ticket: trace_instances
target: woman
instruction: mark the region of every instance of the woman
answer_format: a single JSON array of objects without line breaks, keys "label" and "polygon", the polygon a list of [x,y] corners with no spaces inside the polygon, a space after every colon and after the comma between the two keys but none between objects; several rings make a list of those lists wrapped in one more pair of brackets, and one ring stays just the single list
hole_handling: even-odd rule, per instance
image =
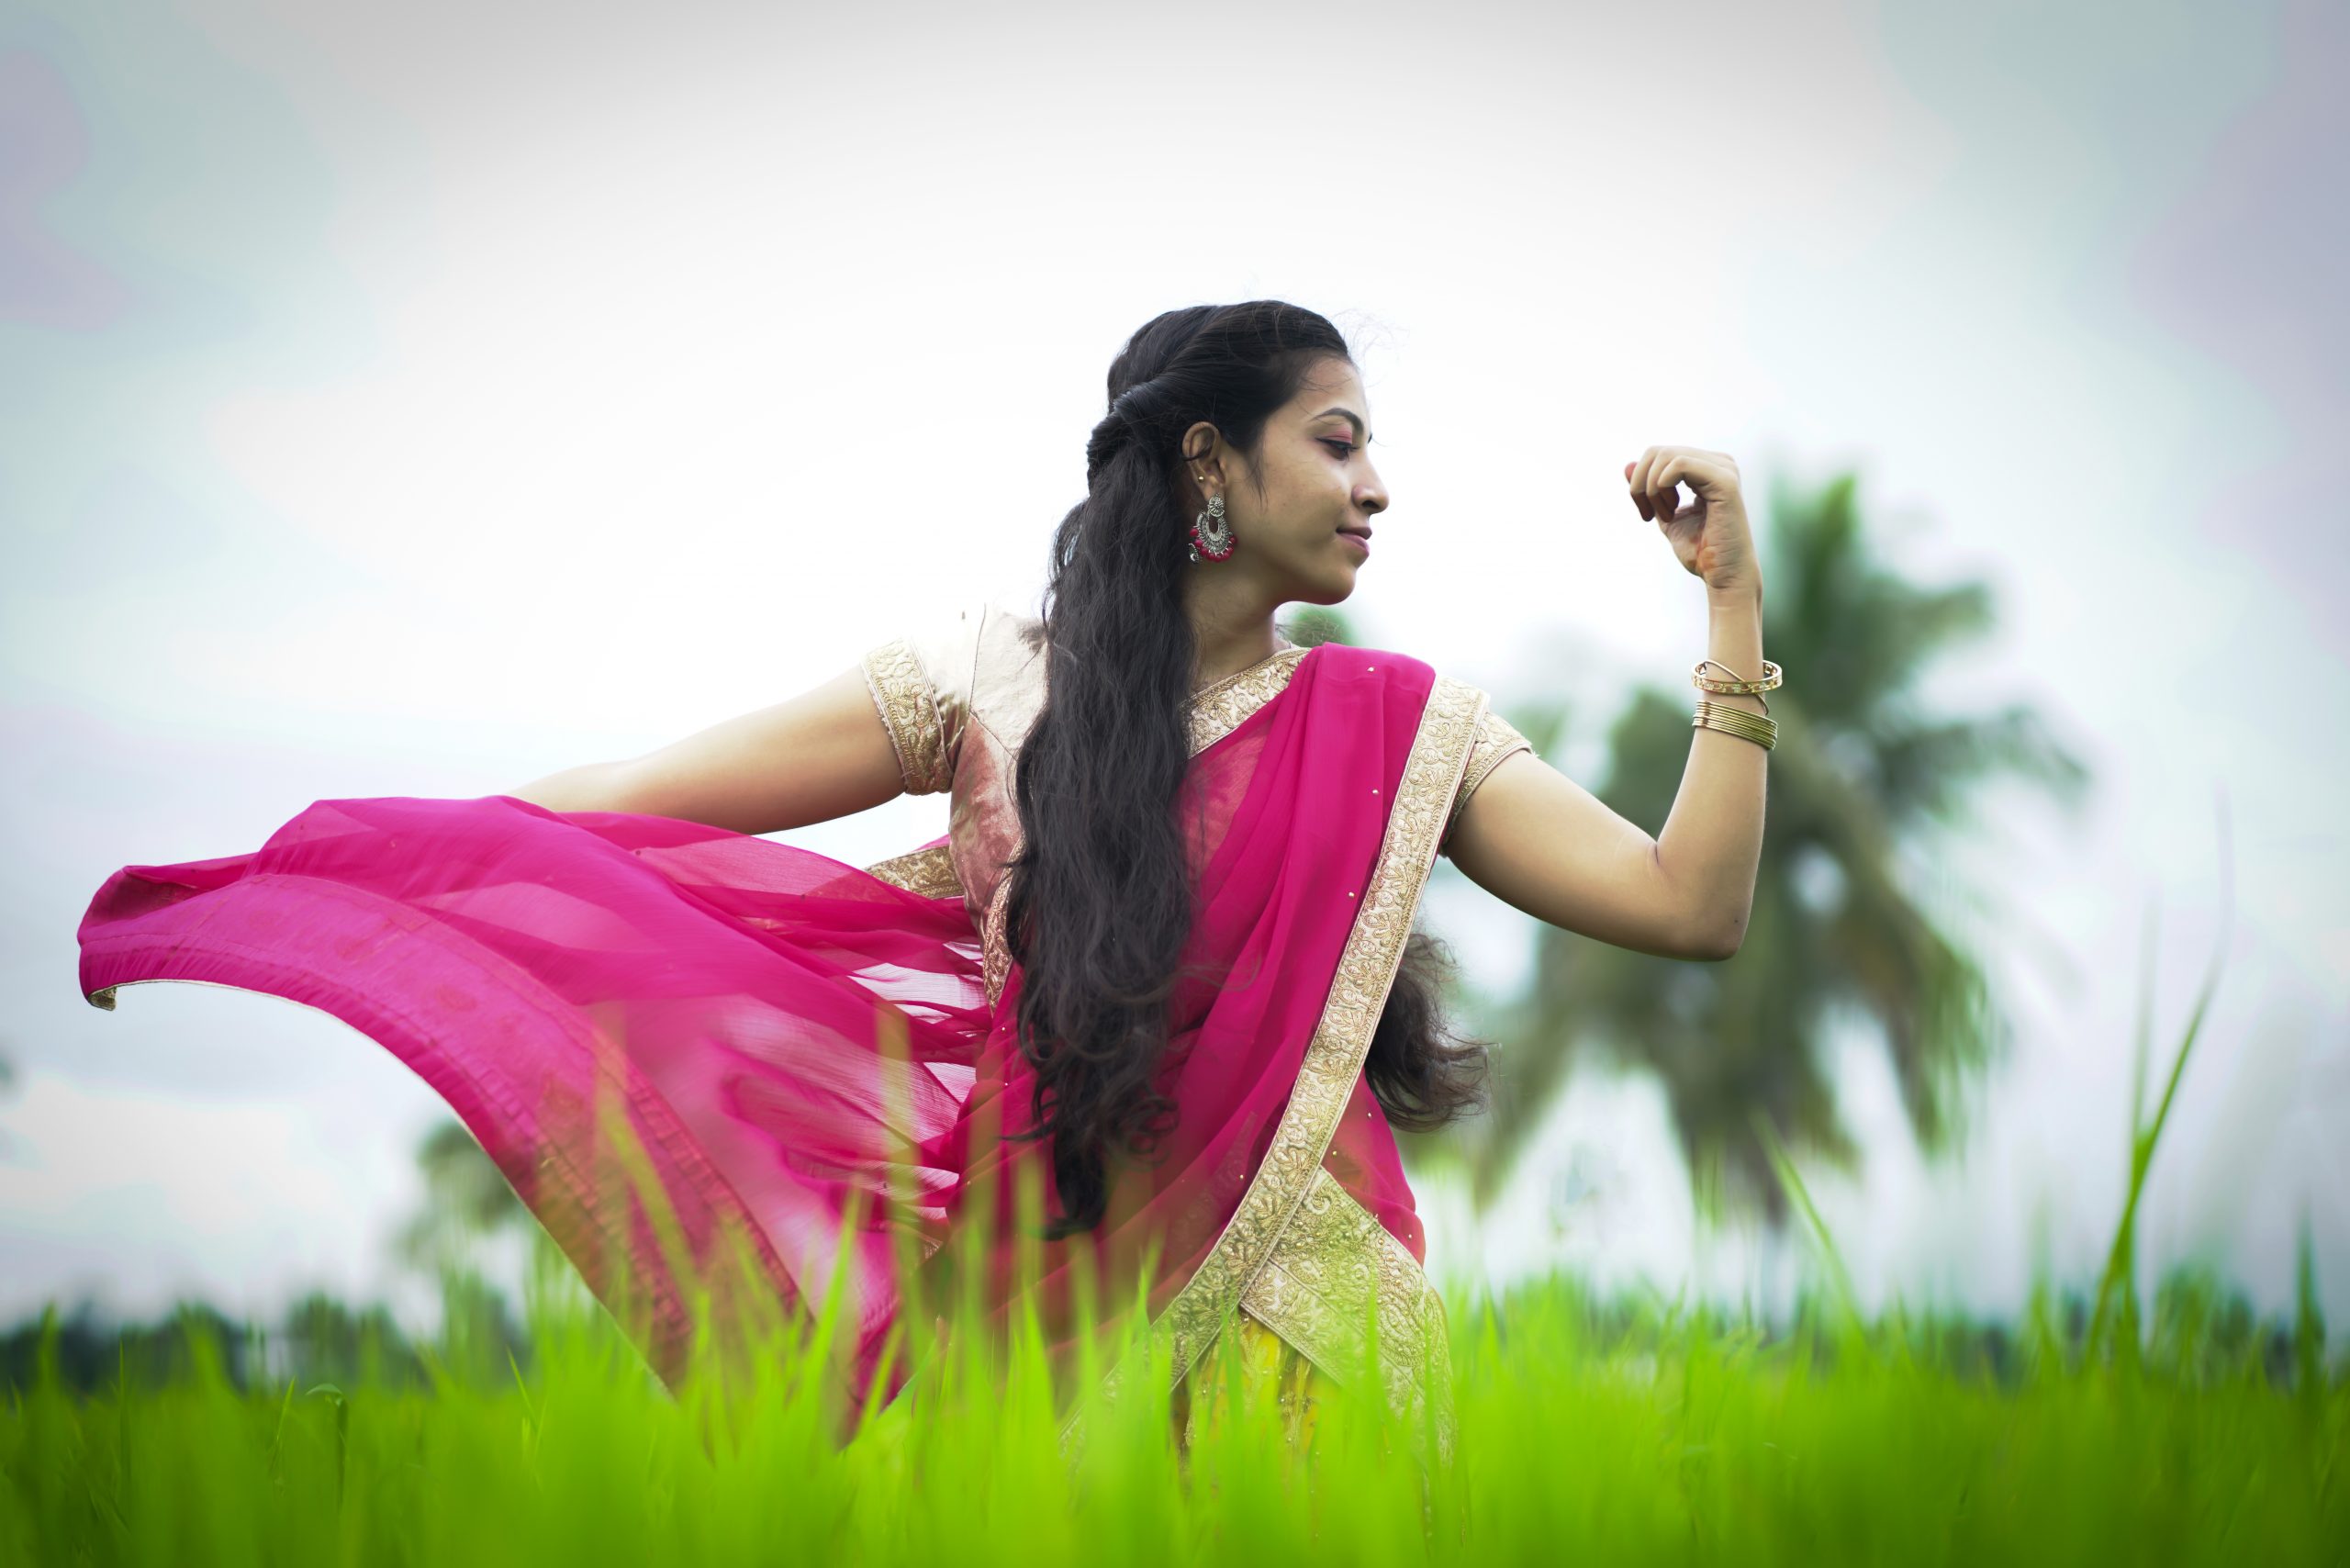
[{"label": "woman", "polygon": [[[1633,502],[1709,590],[1711,664],[1679,800],[1655,840],[1540,761],[1479,691],[1396,653],[1285,642],[1275,610],[1348,597],[1388,498],[1371,458],[1369,406],[1342,336],[1311,310],[1261,301],[1169,311],[1138,330],[1109,369],[1109,407],[1088,442],[1088,494],[1058,525],[1041,619],[986,605],[878,648],[826,685],[638,758],[572,769],[484,800],[319,801],[250,856],[116,873],[82,925],[84,992],[105,1007],[119,984],[175,978],[272,991],[341,1015],[400,1055],[445,1096],[600,1294],[644,1308],[625,1319],[673,1382],[694,1330],[688,1286],[710,1287],[731,1242],[750,1263],[720,1308],[799,1304],[843,1280],[856,1305],[841,1387],[856,1400],[901,1389],[957,1289],[994,1320],[1030,1305],[1064,1374],[1079,1312],[1122,1322],[1116,1282],[1135,1282],[1182,1423],[1212,1349],[1279,1387],[1301,1425],[1326,1383],[1368,1385],[1449,1445],[1442,1315],[1391,1128],[1438,1125],[1474,1102],[1483,1051],[1438,1027],[1432,958],[1410,927],[1434,856],[1535,917],[1653,953],[1714,959],[1735,952],[1751,902],[1764,801],[1759,577],[1732,460],[1687,447],[1653,447],[1625,469]],[[871,807],[901,791],[951,793],[950,832],[930,846],[862,871],[760,836]]]}]

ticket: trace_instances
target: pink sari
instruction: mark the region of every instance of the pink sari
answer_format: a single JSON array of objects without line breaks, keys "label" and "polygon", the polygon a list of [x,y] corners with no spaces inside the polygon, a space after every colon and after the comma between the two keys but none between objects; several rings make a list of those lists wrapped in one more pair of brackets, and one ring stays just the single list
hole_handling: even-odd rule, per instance
[{"label": "pink sari", "polygon": [[[1153,1161],[1113,1160],[1107,1216],[1092,1232],[1048,1244],[1023,1232],[1015,1201],[1024,1182],[1052,1203],[1047,1150],[1031,1138],[1033,1076],[1015,1042],[1018,967],[990,1006],[978,936],[962,904],[775,841],[643,814],[550,812],[509,797],[320,801],[244,856],[117,871],[97,892],[80,928],[84,994],[110,1009],[118,986],[153,980],[211,981],[320,1007],[388,1047],[443,1096],[667,1382],[681,1378],[695,1328],[688,1283],[715,1290],[720,1319],[813,1304],[840,1270],[856,1310],[840,1389],[855,1406],[898,1391],[935,1335],[901,1308],[911,1281],[926,1302],[946,1299],[957,1267],[979,1280],[991,1312],[1033,1300],[1057,1355],[1091,1282],[1146,1282],[1150,1330],[1183,1377],[1237,1311],[1259,1319],[1340,1383],[1371,1379],[1399,1414],[1429,1419],[1449,1448],[1440,1303],[1420,1271],[1425,1248],[1389,1126],[1361,1068],[1484,707],[1483,694],[1404,656],[1328,644],[1300,658],[1287,685],[1195,757],[1181,809],[1195,826],[1196,920],[1161,1084],[1178,1113]],[[1091,1304],[1114,1325],[1116,1291]]]}]

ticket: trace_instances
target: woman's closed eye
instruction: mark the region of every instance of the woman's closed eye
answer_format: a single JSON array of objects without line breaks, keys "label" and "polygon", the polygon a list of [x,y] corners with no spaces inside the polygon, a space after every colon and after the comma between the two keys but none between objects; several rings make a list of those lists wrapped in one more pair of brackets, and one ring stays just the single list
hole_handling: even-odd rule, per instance
[{"label": "woman's closed eye", "polygon": [[1355,443],[1342,439],[1325,439],[1322,444],[1337,449],[1341,459],[1348,458],[1356,448]]}]

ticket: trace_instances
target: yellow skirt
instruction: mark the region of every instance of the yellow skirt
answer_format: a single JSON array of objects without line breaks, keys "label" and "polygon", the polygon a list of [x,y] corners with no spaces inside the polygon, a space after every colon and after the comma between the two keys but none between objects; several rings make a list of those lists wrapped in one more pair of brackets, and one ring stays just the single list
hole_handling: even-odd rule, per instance
[{"label": "yellow skirt", "polygon": [[1293,1445],[1309,1446],[1313,1439],[1318,1406],[1336,1392],[1337,1384],[1301,1352],[1246,1312],[1235,1314],[1230,1325],[1211,1343],[1179,1386],[1172,1406],[1179,1447],[1188,1450],[1216,1424],[1230,1418],[1236,1386],[1243,1409],[1277,1409],[1285,1435]]}]

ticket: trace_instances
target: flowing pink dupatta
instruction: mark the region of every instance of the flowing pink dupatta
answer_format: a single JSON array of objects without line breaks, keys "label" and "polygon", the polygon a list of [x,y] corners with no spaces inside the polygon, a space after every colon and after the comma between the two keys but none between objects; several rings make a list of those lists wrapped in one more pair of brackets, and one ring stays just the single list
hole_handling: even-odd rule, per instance
[{"label": "flowing pink dupatta", "polygon": [[[930,897],[800,847],[679,821],[622,812],[553,812],[511,798],[322,800],[250,854],[176,865],[123,867],[98,890],[80,927],[82,991],[103,1008],[126,983],[196,980],[266,992],[326,1010],[392,1050],[444,1097],[598,1294],[615,1303],[656,1372],[677,1383],[695,1331],[687,1282],[716,1289],[719,1317],[812,1305],[841,1270],[856,1314],[842,1392],[855,1404],[899,1390],[934,1334],[901,1313],[901,1288],[969,1269],[995,1311],[1033,1300],[1057,1354],[1091,1282],[1147,1280],[1149,1321],[1183,1375],[1236,1310],[1248,1310],[1329,1367],[1346,1363],[1355,1314],[1416,1332],[1438,1308],[1416,1275],[1424,1247],[1391,1132],[1360,1072],[1484,700],[1403,656],[1326,644],[1297,659],[1287,685],[1196,756],[1181,806],[1195,844],[1196,918],[1160,1083],[1178,1113],[1151,1158],[1113,1160],[1108,1215],[1093,1232],[1047,1244],[1023,1231],[1016,1203],[1024,1180],[1050,1198],[1049,1157],[1034,1138],[1033,1074],[1016,1045],[1017,967],[990,1006],[979,941],[959,896]],[[1407,1408],[1426,1372],[1385,1374]],[[1114,1323],[1115,1292],[1091,1303]]]}]

